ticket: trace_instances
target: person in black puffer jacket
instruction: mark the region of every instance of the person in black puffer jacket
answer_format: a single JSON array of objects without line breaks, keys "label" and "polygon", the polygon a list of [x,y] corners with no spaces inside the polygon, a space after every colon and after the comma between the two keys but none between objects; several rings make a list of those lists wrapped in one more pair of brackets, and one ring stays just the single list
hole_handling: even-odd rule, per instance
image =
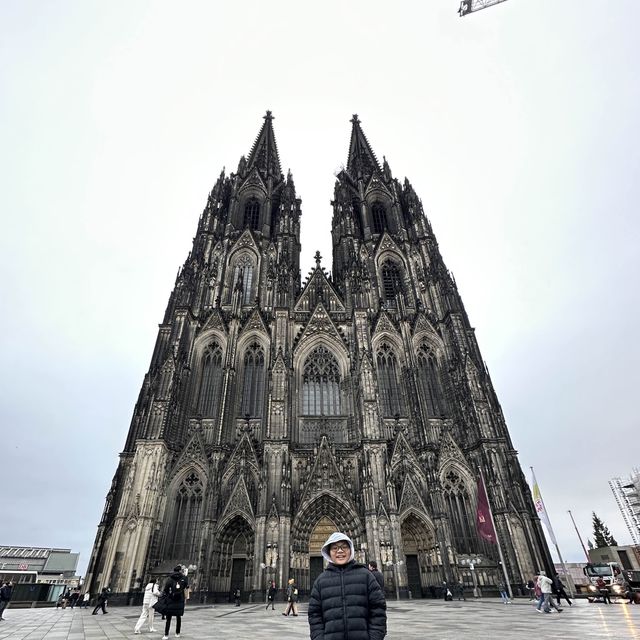
[{"label": "person in black puffer jacket", "polygon": [[174,568],[174,572],[170,575],[165,584],[162,592],[167,595],[167,600],[166,607],[163,613],[166,617],[165,630],[163,640],[168,640],[170,625],[173,616],[176,616],[176,637],[180,637],[181,627],[181,618],[184,613],[185,601],[185,595],[188,588],[188,583],[186,577],[184,576],[182,566],[180,564]]},{"label": "person in black puffer jacket", "polygon": [[375,577],[365,566],[354,561],[354,549],[352,541],[344,534],[336,532],[329,537],[322,549],[322,555],[329,563],[327,569],[315,580],[309,600],[308,611],[311,640],[383,640],[386,634],[386,604],[384,596]]}]

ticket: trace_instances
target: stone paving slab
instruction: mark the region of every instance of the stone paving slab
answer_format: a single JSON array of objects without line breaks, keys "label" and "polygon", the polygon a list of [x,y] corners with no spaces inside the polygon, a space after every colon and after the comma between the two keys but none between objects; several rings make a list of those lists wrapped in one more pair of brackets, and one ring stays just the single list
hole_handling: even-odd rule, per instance
[{"label": "stone paving slab", "polygon": [[[572,608],[566,607],[562,613],[540,614],[528,600],[518,600],[512,605],[503,605],[499,600],[483,599],[482,601],[448,602],[436,600],[389,601],[388,606],[388,640],[530,640],[534,639],[555,640],[640,640],[640,606],[624,604],[608,605],[578,601]],[[133,628],[139,615],[139,608],[112,607],[107,615],[92,616],[88,609],[6,609],[4,621],[0,622],[0,640],[97,640],[112,639],[161,640],[165,623],[156,615],[155,633],[144,632],[134,636]],[[300,640],[309,638],[306,604],[301,604],[298,618],[281,616],[284,606],[281,602],[275,611],[265,609],[263,604],[199,606],[187,607],[183,621],[181,640]],[[174,639],[175,620],[169,636]]]}]

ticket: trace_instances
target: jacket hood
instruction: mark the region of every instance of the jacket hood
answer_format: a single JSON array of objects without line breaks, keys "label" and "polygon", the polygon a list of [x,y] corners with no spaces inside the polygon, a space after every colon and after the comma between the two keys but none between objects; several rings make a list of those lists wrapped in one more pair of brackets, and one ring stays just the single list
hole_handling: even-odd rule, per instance
[{"label": "jacket hood", "polygon": [[332,564],[332,562],[329,551],[329,548],[331,544],[341,541],[345,541],[349,544],[350,550],[350,554],[348,560],[349,562],[354,560],[355,553],[354,552],[354,547],[353,543],[349,537],[345,534],[338,532],[333,532],[329,537],[323,546],[321,551],[322,555],[328,562]]}]

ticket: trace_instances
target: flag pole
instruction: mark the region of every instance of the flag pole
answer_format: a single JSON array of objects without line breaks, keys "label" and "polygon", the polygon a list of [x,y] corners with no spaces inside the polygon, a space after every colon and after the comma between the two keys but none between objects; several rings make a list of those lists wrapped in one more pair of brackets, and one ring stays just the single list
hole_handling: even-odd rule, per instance
[{"label": "flag pole", "polygon": [[587,562],[591,562],[586,548],[583,541],[576,524],[572,514],[571,510],[568,510],[568,512],[572,521],[573,525],[586,557],[587,561]]},{"label": "flag pole", "polygon": [[507,572],[501,545],[496,526],[490,501],[488,495],[484,478],[481,468],[479,466],[478,468],[487,500],[487,504],[494,533],[495,531],[496,542],[498,549],[499,557],[502,568],[503,575],[508,592],[509,598],[513,600],[513,595],[509,578]]},{"label": "flag pole", "polygon": [[533,467],[531,466],[532,477],[534,486],[534,504],[539,515],[543,516],[541,519],[545,524],[550,537],[556,549],[569,591],[571,597],[575,597],[575,591],[573,583],[573,580],[567,570],[566,565],[561,553],[554,533],[550,521],[535,474]]}]

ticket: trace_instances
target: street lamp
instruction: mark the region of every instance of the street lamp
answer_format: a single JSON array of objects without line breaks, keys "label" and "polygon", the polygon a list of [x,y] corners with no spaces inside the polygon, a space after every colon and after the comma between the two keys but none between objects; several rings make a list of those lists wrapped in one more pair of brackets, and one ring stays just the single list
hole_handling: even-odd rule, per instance
[{"label": "street lamp", "polygon": [[468,565],[471,572],[472,579],[473,585],[473,597],[476,598],[481,597],[480,589],[478,586],[475,571],[475,565],[479,565],[481,563],[482,559],[476,556],[477,557],[472,557],[460,559],[460,563],[464,565]]}]

